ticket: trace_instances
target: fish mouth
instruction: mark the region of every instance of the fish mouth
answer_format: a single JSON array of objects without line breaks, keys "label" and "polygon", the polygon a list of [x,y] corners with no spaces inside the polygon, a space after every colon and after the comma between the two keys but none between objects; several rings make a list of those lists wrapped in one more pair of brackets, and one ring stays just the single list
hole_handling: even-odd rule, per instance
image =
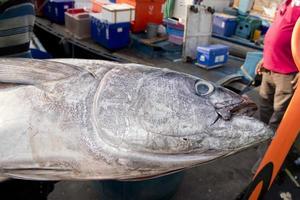
[{"label": "fish mouth", "polygon": [[240,115],[252,117],[256,112],[258,109],[257,105],[251,100],[246,96],[243,96],[241,101],[238,103],[226,106],[216,109],[216,111],[220,117],[225,120],[229,120],[234,116]]},{"label": "fish mouth", "polygon": [[258,109],[257,105],[251,100],[246,96],[243,96],[242,98],[242,102],[234,106],[230,111],[231,114],[234,115],[243,115],[251,117],[255,114]]}]

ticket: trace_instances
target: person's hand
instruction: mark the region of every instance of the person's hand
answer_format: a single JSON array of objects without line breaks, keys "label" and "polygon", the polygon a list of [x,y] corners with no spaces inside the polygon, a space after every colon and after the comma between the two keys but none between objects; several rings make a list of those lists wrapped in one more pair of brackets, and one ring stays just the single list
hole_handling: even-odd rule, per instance
[{"label": "person's hand", "polygon": [[298,87],[300,79],[300,73],[297,73],[294,79],[291,83],[293,85],[293,89],[296,90],[297,86]]},{"label": "person's hand", "polygon": [[261,61],[260,60],[256,67],[256,74],[258,75],[262,75],[263,62],[263,58]]}]

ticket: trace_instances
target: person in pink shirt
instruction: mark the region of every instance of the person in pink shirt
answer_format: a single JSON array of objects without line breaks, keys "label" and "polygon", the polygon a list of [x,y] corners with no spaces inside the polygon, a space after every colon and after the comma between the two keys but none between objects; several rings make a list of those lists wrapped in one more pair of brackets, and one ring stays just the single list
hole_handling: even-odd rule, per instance
[{"label": "person in pink shirt", "polygon": [[292,97],[295,89],[297,87],[299,76],[298,70],[292,56],[291,47],[291,40],[293,29],[300,15],[300,0],[284,0],[280,5],[278,9],[273,23],[269,29],[265,37],[265,43],[263,59],[258,65],[257,72],[262,75],[262,83],[260,89],[261,102],[260,109],[260,116],[262,121],[270,125],[270,127],[276,130],[280,123]]}]

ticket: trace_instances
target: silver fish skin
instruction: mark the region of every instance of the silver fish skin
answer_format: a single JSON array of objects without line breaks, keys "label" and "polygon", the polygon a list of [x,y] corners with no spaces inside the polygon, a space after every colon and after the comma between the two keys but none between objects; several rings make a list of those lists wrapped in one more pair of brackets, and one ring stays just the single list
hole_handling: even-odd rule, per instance
[{"label": "silver fish skin", "polygon": [[270,139],[274,134],[265,124],[247,115],[254,112],[255,108],[254,104],[247,99],[212,83],[193,76],[169,70],[134,64],[120,64],[112,62],[95,60],[65,59],[44,61],[40,60],[14,59],[0,59],[0,177],[14,178],[34,180],[66,180],[109,179],[130,180],[147,178],[169,173],[198,165],[233,154],[249,147]]}]

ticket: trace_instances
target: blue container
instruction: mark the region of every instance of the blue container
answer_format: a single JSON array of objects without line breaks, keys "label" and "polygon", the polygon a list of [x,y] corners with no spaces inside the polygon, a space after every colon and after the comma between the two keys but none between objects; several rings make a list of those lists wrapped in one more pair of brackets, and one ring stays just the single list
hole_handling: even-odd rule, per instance
[{"label": "blue container", "polygon": [[236,29],[235,35],[236,35],[243,38],[248,39],[252,38],[253,35],[255,30],[260,28],[262,23],[261,19],[258,18],[253,16],[249,16],[245,17],[243,16],[239,16],[239,21],[238,25]]},{"label": "blue container", "polygon": [[208,46],[201,46],[197,48],[197,60],[196,64],[207,69],[209,69],[221,66],[227,62],[229,53],[229,49],[228,46],[222,45],[210,45]]},{"label": "blue container", "polygon": [[49,53],[41,51],[42,50],[36,49],[30,49],[31,51],[32,58],[37,59],[49,59],[53,58]]},{"label": "blue container", "polygon": [[168,26],[167,27],[167,31],[168,35],[172,35],[180,37],[183,37],[184,35],[184,30],[178,29]]},{"label": "blue container", "polygon": [[238,23],[237,18],[237,17],[225,14],[219,13],[218,13],[214,15],[213,22],[213,33],[219,35],[223,36],[230,37],[235,34],[236,28]]},{"label": "blue container", "polygon": [[262,20],[261,30],[261,34],[264,35],[266,34],[270,26],[270,23],[268,21],[264,20]]},{"label": "blue container", "polygon": [[130,42],[130,31],[131,23],[118,23],[110,24],[112,23],[103,22],[99,19],[92,17],[91,22],[91,38],[102,46],[106,48],[111,50],[115,50],[123,48],[128,46]]},{"label": "blue container", "polygon": [[74,0],[49,0],[46,4],[43,9],[44,16],[48,18],[51,21],[60,24],[64,24],[65,22],[65,12],[67,9],[74,8],[75,2]]},{"label": "blue container", "polygon": [[269,26],[266,26],[262,25],[261,28],[261,34],[264,35],[268,32],[269,28]]},{"label": "blue container", "polygon": [[241,69],[238,73],[242,75],[243,75],[243,81],[248,84],[249,83],[253,83],[255,80],[256,74],[256,70],[257,64],[261,61],[263,57],[263,53],[261,52],[248,52],[244,63],[241,68]]},{"label": "blue container", "polygon": [[132,182],[128,181],[99,181],[100,191],[100,199],[103,200],[167,200],[171,198],[176,192],[179,186],[183,179],[183,173],[182,172],[170,175],[149,180],[141,181],[136,181]]}]

